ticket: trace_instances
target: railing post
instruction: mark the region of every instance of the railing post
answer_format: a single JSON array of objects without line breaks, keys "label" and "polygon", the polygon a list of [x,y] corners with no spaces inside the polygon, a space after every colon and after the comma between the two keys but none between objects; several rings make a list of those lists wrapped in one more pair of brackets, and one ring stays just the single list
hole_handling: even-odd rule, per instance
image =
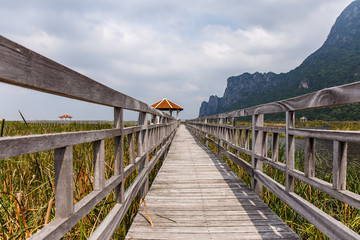
[{"label": "railing post", "polygon": [[333,188],[337,190],[345,190],[346,188],[346,181],[347,161],[347,149],[348,145],[347,142],[335,141],[334,140],[333,155]]},{"label": "railing post", "polygon": [[[208,148],[208,140],[209,136],[208,131],[209,133],[208,128],[208,126],[204,126],[205,134],[205,144]],[[208,124],[208,119],[204,119],[204,124]]]},{"label": "railing post", "polygon": [[[254,170],[263,171],[263,165],[262,161],[257,159],[256,155],[264,156],[265,151],[263,142],[264,136],[262,131],[260,131],[256,130],[256,127],[260,127],[264,126],[264,117],[263,113],[258,115],[253,115],[252,118],[252,166]],[[263,185],[259,182],[256,180],[254,176],[252,176],[252,184],[251,182],[252,190],[260,197],[262,197],[262,189]]]},{"label": "railing post", "polygon": [[218,154],[222,160],[221,147],[223,147],[223,141],[221,140],[222,136],[223,120],[224,119],[220,118],[218,120],[218,128],[216,137],[218,138]]},{"label": "railing post", "polygon": [[316,140],[313,138],[306,138],[305,141],[305,163],[304,172],[306,177],[315,177],[315,146]]},{"label": "railing post", "polygon": [[238,146],[238,136],[237,132],[238,132],[236,128],[236,118],[232,118],[232,125],[234,128],[232,131],[232,137],[231,135],[232,140],[231,138],[232,143],[236,146]]},{"label": "railing post", "polygon": [[114,174],[116,175],[120,175],[121,177],[121,182],[117,188],[115,190],[116,202],[119,203],[123,203],[124,201],[124,139],[123,130],[124,126],[123,119],[123,109],[121,108],[116,108],[118,107],[114,108],[114,127],[115,129],[119,129],[121,136],[116,137],[114,138],[115,150],[115,170]]},{"label": "railing post", "polygon": [[98,140],[100,141],[95,141],[93,144],[93,148],[94,176],[94,189],[95,191],[102,190],[105,186],[105,147],[104,140]]},{"label": "railing post", "polygon": [[272,161],[274,162],[278,162],[279,158],[279,134],[277,133],[272,133],[272,150],[271,148],[272,152]]},{"label": "railing post", "polygon": [[294,178],[289,174],[289,170],[293,170],[295,165],[295,139],[294,135],[290,135],[288,130],[295,127],[295,112],[293,111],[289,111],[287,112],[286,113],[286,191],[289,192],[293,192],[294,190]]},{"label": "railing post", "polygon": [[250,136],[249,131],[250,130],[245,130],[244,143],[244,148],[247,150],[251,149],[250,148],[250,146],[249,142],[250,144],[249,138],[249,134]]},{"label": "railing post", "polygon": [[[146,130],[142,130],[139,135],[138,140],[138,155],[141,156],[145,153],[145,158],[143,163],[139,166],[139,172],[147,170],[149,158],[148,157],[148,128],[147,113],[145,112],[141,112],[139,113],[138,124],[140,126],[144,126]],[[147,176],[143,186],[141,188],[139,192],[140,198],[144,198],[146,195],[148,191],[148,176]]]},{"label": "railing post", "polygon": [[74,210],[73,201],[73,169],[73,146],[66,146],[68,147],[59,148],[54,150],[55,172],[55,200],[56,218],[66,218],[73,214]]},{"label": "railing post", "polygon": [[135,138],[133,133],[132,133],[128,135],[128,139],[129,151],[129,164],[134,164],[135,162]]}]

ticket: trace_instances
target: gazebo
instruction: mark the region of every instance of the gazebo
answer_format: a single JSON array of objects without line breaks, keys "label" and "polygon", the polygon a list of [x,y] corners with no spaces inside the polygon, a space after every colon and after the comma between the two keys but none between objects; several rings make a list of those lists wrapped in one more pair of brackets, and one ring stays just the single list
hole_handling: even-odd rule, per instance
[{"label": "gazebo", "polygon": [[169,111],[169,112],[172,117],[172,112],[175,111],[176,111],[177,114],[176,117],[178,120],[178,116],[179,112],[183,110],[183,108],[171,101],[166,98],[163,99],[151,105],[153,107],[157,109],[165,111]]},{"label": "gazebo", "polygon": [[63,118],[67,119],[67,118],[71,119],[73,117],[67,114],[64,114],[58,117],[61,119],[65,119]]}]

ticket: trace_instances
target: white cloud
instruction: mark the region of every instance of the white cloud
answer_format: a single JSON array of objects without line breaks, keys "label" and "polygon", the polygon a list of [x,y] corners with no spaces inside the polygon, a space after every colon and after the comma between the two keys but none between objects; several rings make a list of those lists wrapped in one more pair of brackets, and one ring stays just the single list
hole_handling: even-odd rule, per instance
[{"label": "white cloud", "polygon": [[[23,0],[17,0],[5,3],[0,10],[0,26],[3,35],[42,54],[126,94],[146,102],[151,103],[166,96],[185,108],[181,115],[187,118],[196,117],[201,103],[211,95],[222,96],[228,77],[246,72],[261,71],[287,72],[301,63],[304,58],[321,46],[337,16],[353,0],[305,0],[301,1],[287,0],[265,0],[243,1],[236,0],[216,1],[201,0],[197,1],[136,0],[132,1],[75,1],[65,0],[60,3],[42,0],[31,2]],[[22,94],[11,91],[11,95],[5,93],[0,98],[0,103],[6,98],[13,99]],[[43,114],[43,118],[47,118],[47,114],[37,110],[31,117]]]}]

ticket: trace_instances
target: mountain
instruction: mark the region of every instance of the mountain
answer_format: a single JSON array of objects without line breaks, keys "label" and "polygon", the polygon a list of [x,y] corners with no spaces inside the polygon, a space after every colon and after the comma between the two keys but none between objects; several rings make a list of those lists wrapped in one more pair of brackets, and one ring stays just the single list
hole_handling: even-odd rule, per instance
[{"label": "mountain", "polygon": [[[238,76],[234,76],[227,79],[227,85],[223,97],[211,96],[208,102],[204,101],[201,105],[199,113],[199,117],[206,116],[248,107],[301,95],[325,88],[353,82],[360,81],[360,0],[356,0],[349,5],[340,15],[337,19],[323,45],[315,52],[305,59],[301,65],[287,73],[276,74],[272,72],[266,73],[262,73],[256,72],[252,74],[246,73]],[[360,119],[360,115],[357,115],[357,119]],[[337,109],[335,114],[339,114]]]}]

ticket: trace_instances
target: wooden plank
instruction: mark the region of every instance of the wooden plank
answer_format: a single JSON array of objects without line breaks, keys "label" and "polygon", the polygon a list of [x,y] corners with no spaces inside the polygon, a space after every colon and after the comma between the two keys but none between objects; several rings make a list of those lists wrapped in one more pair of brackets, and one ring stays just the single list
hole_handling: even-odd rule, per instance
[{"label": "wooden plank", "polygon": [[275,194],[290,207],[300,214],[322,232],[332,239],[355,239],[359,240],[359,235],[350,229],[340,222],[336,220],[316,207],[299,196],[292,192],[288,192],[285,187],[278,183],[276,181],[259,171],[254,172],[256,178],[263,183],[265,187]]},{"label": "wooden plank", "polygon": [[348,146],[347,142],[344,142],[334,141],[333,154],[333,185],[334,189],[339,190],[345,190],[346,188],[346,182],[347,162],[347,146]]},{"label": "wooden plank", "polygon": [[272,143],[271,147],[272,153],[272,161],[274,162],[278,162],[279,158],[279,134],[273,132],[272,135]]},{"label": "wooden plank", "polygon": [[294,128],[295,126],[295,112],[289,111],[291,112],[286,112],[286,189],[289,193],[294,191],[294,181],[293,177],[289,174],[289,171],[294,169],[295,167],[295,136],[290,134],[289,131],[290,128]]},{"label": "wooden plank", "polygon": [[126,109],[151,113],[156,115],[165,116],[162,112],[140,101],[112,89],[68,68],[28,49],[5,38],[0,35],[0,81],[6,83],[61,96],[103,105],[107,106],[118,107]]},{"label": "wooden plank", "polygon": [[[260,115],[253,115],[252,120],[252,152],[251,156],[252,162],[252,169],[255,170],[262,171],[263,169],[263,165],[261,161],[259,161],[255,155],[259,155],[263,157],[266,151],[264,148],[264,140],[263,138],[264,136],[262,131],[258,131],[254,128],[258,127],[262,127],[264,124],[264,115],[262,114]],[[262,184],[255,179],[252,174],[251,179],[251,187],[254,192],[260,197],[262,197]]]},{"label": "wooden plank", "polygon": [[61,148],[70,145],[74,145],[83,143],[96,141],[121,135],[121,131],[114,129],[108,130],[87,131],[79,132],[59,133],[53,134],[31,135],[26,136],[22,136],[6,137],[0,138],[0,159],[12,157],[51,149]]},{"label": "wooden plank", "polygon": [[[114,162],[114,175],[117,175],[121,176],[121,181],[120,185],[115,188],[115,192],[116,200],[117,203],[123,203],[124,201],[124,193],[125,189],[124,184],[124,135],[120,135],[122,136],[115,137],[114,140],[115,161]],[[122,133],[124,128],[123,113],[123,109],[121,108],[115,107],[114,110],[114,129],[119,129]]]},{"label": "wooden plank", "polygon": [[289,174],[305,183],[310,185],[331,196],[356,208],[360,210],[360,195],[354,193],[350,191],[344,190],[339,191],[333,188],[333,185],[328,182],[322,180],[314,177],[310,178],[306,177],[304,173],[294,169],[289,172]]},{"label": "wooden plank", "polygon": [[142,186],[146,183],[149,174],[159,159],[165,152],[170,143],[174,135],[173,133],[169,138],[169,140],[161,149],[151,160],[148,166],[141,171],[130,186],[127,189],[125,193],[125,201],[121,204],[116,204],[100,225],[88,239],[110,239],[116,229],[119,225],[126,213],[129,207]]},{"label": "wooden plank", "polygon": [[93,159],[94,165],[93,163],[94,169],[94,191],[98,191],[102,190],[105,186],[105,144],[104,140],[100,140],[93,143]]},{"label": "wooden plank", "polygon": [[67,218],[56,218],[47,225],[38,231],[28,239],[32,240],[44,239],[48,240],[59,239],[81,220],[92,209],[105,197],[119,184],[121,179],[120,176],[114,176],[106,181],[105,188],[101,191],[93,191],[87,195],[74,206],[74,213]]},{"label": "wooden plank", "polygon": [[67,147],[55,149],[54,153],[55,171],[55,200],[56,218],[67,218],[74,213],[73,198],[73,150],[71,145]]},{"label": "wooden plank", "polygon": [[315,155],[316,149],[315,151],[316,140],[313,138],[306,138],[305,141],[305,164],[304,168],[305,176],[308,177],[315,177]]},{"label": "wooden plank", "polygon": [[[201,146],[202,142],[191,136],[184,126],[180,126],[174,139],[168,155],[145,200],[147,205],[141,207],[125,239],[242,239],[249,239],[280,238],[299,239],[297,235],[268,208],[229,168],[226,164],[209,150]],[[144,209],[151,216],[154,226],[153,228],[145,218]],[[222,152],[226,148],[217,143]],[[214,142],[213,138],[208,140]]]},{"label": "wooden plank", "polygon": [[320,139],[328,140],[332,141],[353,142],[360,142],[360,131],[345,131],[325,130],[304,129],[300,129],[296,128],[297,129],[289,129],[289,134],[304,137]]}]

